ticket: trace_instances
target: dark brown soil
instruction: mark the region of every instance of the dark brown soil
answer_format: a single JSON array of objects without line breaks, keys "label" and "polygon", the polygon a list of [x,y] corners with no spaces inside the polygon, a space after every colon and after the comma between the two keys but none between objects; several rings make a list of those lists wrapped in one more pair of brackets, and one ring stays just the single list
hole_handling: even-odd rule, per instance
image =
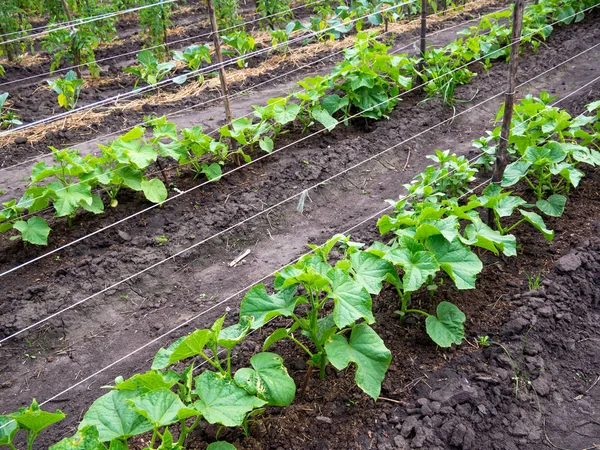
[{"label": "dark brown soil", "polygon": [[[39,437],[39,449],[72,432],[81,414],[117,375],[127,376],[147,369],[156,349],[197,327],[207,326],[229,306],[234,321],[239,296],[218,304],[305,252],[305,242],[320,242],[384,208],[383,199],[397,197],[401,187],[430,162],[423,157],[437,148],[473,155],[469,142],[489,129],[499,101],[490,102],[310,191],[302,215],[296,211],[297,197],[255,219],[255,214],[443,120],[452,118],[453,112],[434,101],[419,105],[421,94],[406,97],[387,121],[370,124],[358,123],[310,138],[282,152],[111,228],[14,273],[3,276],[0,336],[6,336],[88,297],[86,301],[1,345],[0,414],[12,411],[36,397],[41,403],[77,383],[81,383],[45,406],[64,410],[68,418]],[[597,312],[590,303],[598,291],[598,223],[600,219],[600,175],[592,170],[570,198],[565,217],[548,223],[557,231],[552,245],[525,227],[519,235],[523,254],[507,260],[481,255],[487,265],[475,291],[460,292],[445,288],[432,301],[426,296],[419,299],[427,309],[443,299],[451,299],[468,314],[468,343],[449,351],[439,351],[427,340],[420,322],[411,318],[402,326],[394,313],[397,301],[388,290],[376,302],[377,329],[395,356],[378,403],[371,402],[354,386],[351,371],[329,372],[326,380],[311,379],[306,396],[287,409],[268,411],[245,440],[233,429],[227,436],[244,448],[286,449],[399,448],[547,448],[546,434],[555,445],[575,450],[598,443],[598,386],[574,401],[599,376]],[[525,81],[591,46],[600,36],[598,13],[577,24],[557,30],[536,54],[524,53],[519,79]],[[599,52],[592,51],[520,88],[519,96],[545,89],[563,97],[596,77]],[[122,196],[119,207],[98,217],[80,216],[70,228],[60,221],[53,224],[50,250],[112,223],[148,206],[133,194]],[[505,64],[498,64],[456,92],[459,98],[470,98],[478,92],[473,104],[505,90]],[[0,266],[3,271],[48,251],[1,238]],[[582,113],[585,104],[600,97],[600,86],[594,83],[559,105],[573,114]],[[301,353],[291,346],[280,345],[288,366],[300,385],[306,373]],[[513,369],[497,343],[486,350],[474,348],[480,334],[504,346],[518,364],[519,394],[514,395]],[[114,283],[219,232],[223,234],[124,283],[111,287]],[[377,238],[373,219],[354,232],[352,238],[367,242]],[[244,361],[261,343],[265,335],[257,333],[240,348],[239,361]],[[546,290],[527,295],[527,277],[542,272]],[[196,183],[188,174],[172,175],[174,186],[183,191]],[[195,316],[192,322],[133,355],[126,355]],[[252,250],[244,263],[232,268],[226,264],[247,248]],[[569,256],[548,276],[554,262],[576,247],[578,256]],[[200,432],[194,445],[201,448],[214,430]],[[581,267],[566,272],[564,263],[580,259]],[[290,133],[281,146],[298,138],[297,133]],[[533,350],[520,350],[523,342],[538,346]],[[458,103],[457,114],[473,105]],[[227,228],[247,218],[245,225]],[[115,363],[97,376],[93,373]],[[536,413],[542,411],[546,427]]]}]

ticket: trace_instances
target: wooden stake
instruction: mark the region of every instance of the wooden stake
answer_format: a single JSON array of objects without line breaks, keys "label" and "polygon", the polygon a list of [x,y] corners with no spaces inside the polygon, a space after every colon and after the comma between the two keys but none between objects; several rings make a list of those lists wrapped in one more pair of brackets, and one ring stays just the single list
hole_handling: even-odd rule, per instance
[{"label": "wooden stake", "polygon": [[232,123],[232,117],[229,100],[228,93],[225,70],[222,64],[223,62],[219,39],[219,37],[215,13],[213,6],[212,0],[207,0],[207,6],[210,19],[211,28],[214,46],[218,64],[219,64],[219,77],[224,99],[226,118],[228,124]]},{"label": "wooden stake", "polygon": [[[77,46],[76,37],[76,30],[74,25],[71,27],[73,35],[72,39],[71,48],[73,54],[75,69],[78,78],[81,78],[81,70],[80,63],[81,65],[80,51]],[[63,8],[70,23],[74,20],[71,12],[66,1],[67,0],[61,0],[62,2]]]},{"label": "wooden stake", "polygon": [[[516,77],[518,66],[518,58],[522,28],[523,12],[524,0],[516,0],[513,12],[510,57],[508,73],[508,89],[505,98],[504,112],[499,144],[496,154],[496,160],[492,182],[497,184],[501,182],[503,177],[504,171],[508,163],[509,156],[507,150],[513,111],[515,91],[516,89]],[[492,226],[493,222],[492,217],[492,209],[488,217],[488,225]]]},{"label": "wooden stake", "polygon": [[421,13],[421,22],[420,45],[420,49],[421,57],[424,58],[426,49],[426,27],[427,5],[427,0],[422,0],[421,7],[422,8]]}]

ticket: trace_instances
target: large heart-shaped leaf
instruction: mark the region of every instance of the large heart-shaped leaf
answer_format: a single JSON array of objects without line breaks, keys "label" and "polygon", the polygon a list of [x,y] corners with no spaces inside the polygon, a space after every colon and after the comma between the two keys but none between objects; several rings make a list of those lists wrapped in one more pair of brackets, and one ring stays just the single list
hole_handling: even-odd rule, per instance
[{"label": "large heart-shaped leaf", "polygon": [[338,122],[335,118],[334,119],[331,115],[327,110],[323,109],[316,108],[311,111],[312,116],[315,120],[323,125],[328,131],[331,131],[337,126]]},{"label": "large heart-shaped leaf", "polygon": [[73,184],[55,191],[55,198],[53,202],[57,217],[69,216],[74,214],[83,203],[87,203],[87,205],[91,205],[93,200],[90,186],[85,184]]},{"label": "large heart-shaped leaf", "polygon": [[149,180],[143,179],[141,182],[141,189],[148,200],[154,203],[162,203],[167,198],[168,194],[166,188],[164,184],[161,180],[156,178]]},{"label": "large heart-shaped leaf", "polygon": [[449,302],[441,302],[436,309],[437,317],[432,315],[426,318],[426,330],[431,339],[438,345],[442,347],[449,347],[454,343],[459,345],[464,337],[464,328],[463,324],[467,317],[456,306]]},{"label": "large heart-shaped leaf", "polygon": [[128,379],[129,380],[122,381],[114,386],[114,389],[121,390],[127,390],[138,391],[138,394],[145,393],[156,390],[165,389],[170,389],[176,384],[177,380],[167,376],[164,372],[160,372],[156,370],[150,370],[143,374],[136,374]]},{"label": "large heart-shaped leaf", "polygon": [[236,447],[229,443],[224,441],[217,441],[217,442],[210,443],[206,449],[207,450],[236,450]]},{"label": "large heart-shaped leaf", "polygon": [[36,216],[35,216],[26,221],[16,221],[12,227],[21,232],[21,237],[23,241],[31,243],[35,245],[47,245],[48,236],[51,230],[44,219]]},{"label": "large heart-shaped leaf", "polygon": [[365,288],[355,281],[345,272],[336,267],[328,272],[327,276],[331,282],[332,289],[331,296],[334,302],[333,318],[336,325],[340,329],[352,324],[361,318],[372,324],[375,320],[372,313],[372,300],[370,295]]},{"label": "large heart-shaped leaf", "polygon": [[474,289],[477,274],[481,272],[483,265],[477,256],[461,243],[459,239],[449,242],[441,236],[435,235],[428,239],[427,244],[440,266],[450,277],[454,282],[458,289]]},{"label": "large heart-shaped leaf", "polygon": [[349,342],[341,335],[333,335],[325,345],[327,356],[332,365],[339,370],[346,368],[352,362],[356,364],[355,381],[362,390],[374,399],[379,397],[382,382],[384,378],[392,358],[391,353],[386,347],[382,339],[366,323],[361,323],[353,327]]},{"label": "large heart-shaped leaf", "polygon": [[[422,246],[415,246],[413,247],[406,247],[395,249],[387,253],[385,258],[395,264],[400,266],[404,272],[403,279],[403,285],[404,291],[408,291],[413,292],[417,290],[424,284],[428,277],[435,275],[439,269],[439,265],[434,256],[431,252],[424,250]],[[441,235],[440,237],[445,240]]]},{"label": "large heart-shaped leaf", "polygon": [[391,263],[371,252],[358,251],[350,256],[350,261],[353,271],[354,279],[372,295],[378,295],[382,288],[382,281],[391,276],[397,276],[396,270]]},{"label": "large heart-shaped leaf", "polygon": [[253,287],[245,296],[240,305],[240,315],[254,318],[251,324],[251,329],[256,329],[261,327],[267,322],[273,318],[282,315],[289,318],[293,313],[299,297],[295,297],[296,287],[292,286],[282,290],[272,295],[267,294],[264,284],[260,284]]},{"label": "large heart-shaped leaf", "polygon": [[[148,392],[134,398],[127,400],[133,410],[147,419],[152,423],[155,428],[169,425],[178,421],[183,418],[180,414],[181,410],[190,411],[183,403],[175,393],[167,389],[161,389]],[[185,415],[190,416],[190,414]]]},{"label": "large heart-shaped leaf", "polygon": [[217,423],[227,426],[238,426],[242,424],[247,414],[255,408],[265,405],[267,402],[249,394],[246,390],[240,387],[232,380],[226,377],[211,371],[206,371],[195,379],[195,388],[194,393],[198,395],[200,399],[194,403],[195,408],[199,410],[207,421],[212,424]]},{"label": "large heart-shaped leaf", "polygon": [[137,396],[136,391],[118,390],[113,390],[99,398],[93,403],[85,414],[78,428],[80,431],[88,426],[95,426],[99,433],[99,438],[101,442],[106,442],[115,439],[126,439],[132,436],[143,433],[152,429],[152,424],[145,418],[131,409],[130,404],[126,401]]},{"label": "large heart-shaped leaf", "polygon": [[526,174],[528,170],[532,163],[525,161],[516,161],[512,163],[507,165],[504,172],[501,184],[502,187],[506,187],[511,186],[515,184],[523,178]]},{"label": "large heart-shaped leaf", "polygon": [[567,199],[565,196],[557,194],[553,194],[546,200],[540,200],[536,202],[536,206],[543,212],[548,216],[559,217],[563,214]]},{"label": "large heart-shaped leaf", "polygon": [[255,355],[251,358],[250,362],[253,368],[241,368],[235,374],[234,379],[239,386],[243,388],[249,393],[267,401],[270,406],[289,406],[295,397],[296,387],[294,381],[289,375],[281,357],[275,353],[263,352]]}]

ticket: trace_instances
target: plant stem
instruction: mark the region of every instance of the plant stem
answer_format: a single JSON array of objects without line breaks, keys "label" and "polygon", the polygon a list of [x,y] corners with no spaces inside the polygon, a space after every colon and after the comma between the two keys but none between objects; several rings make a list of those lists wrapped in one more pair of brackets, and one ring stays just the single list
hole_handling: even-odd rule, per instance
[{"label": "plant stem", "polygon": [[423,315],[427,317],[428,317],[431,315],[421,310],[415,309],[408,309],[403,312],[408,313],[415,313]]},{"label": "plant stem", "polygon": [[229,348],[227,348],[227,373],[231,378],[231,349]]},{"label": "plant stem", "polygon": [[153,449],[154,449],[154,446],[157,434],[157,430],[156,427],[153,431],[152,438],[151,436],[150,448]]},{"label": "plant stem", "polygon": [[515,224],[508,228],[504,230],[504,234],[508,234],[509,233],[515,228],[523,222],[526,220],[523,218],[515,223]]},{"label": "plant stem", "polygon": [[313,356],[312,352],[303,344],[294,337],[292,335],[288,335],[288,338],[294,342],[299,346],[312,358]]}]

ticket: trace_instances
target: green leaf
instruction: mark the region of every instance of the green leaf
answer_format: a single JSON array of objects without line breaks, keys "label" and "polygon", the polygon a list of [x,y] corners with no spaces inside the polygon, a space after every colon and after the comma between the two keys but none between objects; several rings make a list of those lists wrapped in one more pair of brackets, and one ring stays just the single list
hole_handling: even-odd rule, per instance
[{"label": "green leaf", "polygon": [[441,268],[447,273],[454,282],[458,289],[471,289],[475,288],[476,276],[483,270],[483,265],[479,258],[457,239],[450,243],[440,235],[436,235],[429,238],[427,242],[428,247],[434,255]]},{"label": "green leaf", "polygon": [[217,344],[228,349],[232,348],[243,340],[251,328],[252,318],[248,316],[241,316],[239,323],[233,325],[223,329],[218,333]]},{"label": "green leaf", "polygon": [[514,235],[503,235],[497,231],[491,228],[479,219],[475,220],[465,228],[465,233],[468,239],[467,245],[474,245],[490,251],[497,255],[499,254],[498,248],[505,256],[516,256],[516,240]]},{"label": "green leaf", "polygon": [[289,318],[293,313],[299,298],[295,297],[296,291],[296,287],[292,286],[278,292],[270,296],[266,290],[264,284],[260,284],[253,287],[245,296],[240,305],[240,316],[254,317],[251,326],[253,330],[261,327],[273,318],[282,315]]},{"label": "green leaf", "polygon": [[181,360],[200,355],[209,341],[213,338],[213,331],[206,329],[199,329],[187,336],[178,340],[166,349],[160,349],[155,357],[152,365],[152,369],[157,370],[163,369]]},{"label": "green leaf", "polygon": [[263,351],[265,351],[277,342],[288,337],[294,331],[298,328],[299,324],[295,321],[293,325],[290,329],[282,328],[277,329],[270,334],[265,340],[263,344]]},{"label": "green leaf", "polygon": [[87,211],[91,212],[95,214],[100,214],[104,212],[104,205],[102,200],[98,195],[94,194],[92,194],[92,203],[88,205],[87,203],[83,202],[80,206]]},{"label": "green leaf", "polygon": [[227,426],[238,426],[242,424],[247,414],[255,408],[265,405],[267,402],[251,395],[245,390],[238,386],[233,380],[211,371],[205,371],[195,379],[195,393],[201,398],[194,403],[195,408],[201,412],[206,421],[212,424],[218,423]]},{"label": "green leaf", "polygon": [[397,276],[397,272],[391,263],[372,253],[362,251],[351,254],[350,261],[353,271],[354,279],[372,295],[378,295],[382,288],[382,281],[389,276]]},{"label": "green leaf", "polygon": [[127,400],[133,410],[150,421],[155,428],[166,426],[179,421],[181,417],[179,415],[180,411],[187,408],[176,394],[167,389],[160,389],[151,391],[134,398]]},{"label": "green leaf", "polygon": [[43,218],[37,217],[34,216],[27,221],[18,221],[14,223],[13,228],[14,228],[21,232],[21,236],[24,241],[37,245],[47,245],[47,240],[51,229]]},{"label": "green leaf", "polygon": [[156,178],[149,180],[143,179],[141,183],[141,189],[148,200],[154,203],[162,203],[167,198],[168,194],[166,188],[164,184],[161,180]]},{"label": "green leaf", "polygon": [[210,443],[206,449],[207,450],[236,450],[236,447],[229,443],[224,441],[217,441],[217,442]]},{"label": "green leaf", "polygon": [[259,143],[260,148],[264,151],[268,153],[272,152],[274,148],[274,143],[273,141],[270,137],[266,136],[260,140]]},{"label": "green leaf", "polygon": [[56,189],[55,194],[56,198],[53,202],[57,217],[70,216],[74,214],[80,206],[85,203],[89,206],[91,206],[93,201],[91,190],[91,186],[84,184],[73,184],[75,185],[70,185],[64,188]]},{"label": "green leaf", "polygon": [[136,374],[125,381],[119,383],[114,386],[114,389],[121,390],[129,390],[136,391],[141,394],[156,390],[165,389],[171,389],[176,384],[176,380],[168,378],[165,373],[154,370],[150,370],[143,374]]},{"label": "green leaf", "polygon": [[13,419],[7,416],[0,416],[0,446],[7,445],[12,442],[15,435],[18,430],[18,426],[17,422]]},{"label": "green leaf", "polygon": [[21,408],[15,413],[9,414],[8,416],[16,421],[19,427],[19,428],[27,430],[36,435],[41,431],[53,424],[65,419],[65,415],[59,409],[54,413],[48,412],[41,409],[34,398],[29,408]]},{"label": "green leaf", "polygon": [[550,230],[547,228],[543,219],[541,216],[533,212],[529,212],[521,209],[518,210],[523,216],[527,222],[528,222],[544,235],[544,236],[548,241],[552,241],[554,236],[554,231]]},{"label": "green leaf", "polygon": [[408,248],[409,247],[394,249],[388,252],[385,258],[394,264],[400,266],[404,272],[403,279],[403,290],[413,292],[419,289],[430,276],[434,276],[439,269],[439,265],[432,252],[422,250],[422,247]]},{"label": "green leaf", "polygon": [[374,399],[379,397],[381,385],[392,358],[391,352],[385,346],[381,338],[366,323],[360,323],[352,328],[349,342],[341,335],[333,335],[329,341],[325,343],[325,349],[329,360],[333,366],[340,370],[344,369],[352,362],[356,364],[355,381],[362,390]]},{"label": "green leaf", "polygon": [[511,186],[515,184],[523,178],[526,174],[531,164],[530,162],[522,161],[516,161],[506,166],[501,183],[501,187],[506,187]]},{"label": "green leaf", "polygon": [[274,118],[279,124],[284,125],[295,120],[296,116],[298,115],[301,110],[300,106],[292,103],[287,105],[275,104],[274,107]]},{"label": "green leaf", "polygon": [[294,381],[289,375],[281,357],[275,353],[263,352],[255,355],[251,358],[250,363],[254,369],[246,368],[239,369],[235,374],[234,379],[237,384],[251,394],[265,401],[271,406],[287,406],[291,404],[295,396],[296,388]]},{"label": "green leaf", "polygon": [[432,315],[426,318],[426,329],[429,336],[435,343],[441,347],[449,347],[454,343],[459,345],[464,337],[464,328],[463,324],[466,319],[466,317],[462,311],[450,302],[441,302],[437,308],[437,317]]},{"label": "green leaf", "polygon": [[327,276],[331,282],[332,289],[331,296],[334,302],[333,318],[337,327],[341,329],[354,323],[361,318],[372,324],[375,320],[372,313],[372,300],[370,295],[365,288],[355,281],[346,273],[338,268],[334,268],[328,272]]},{"label": "green leaf", "polygon": [[99,433],[95,426],[89,426],[76,433],[73,437],[65,438],[56,444],[52,445],[48,450],[106,450],[106,447],[99,441]]},{"label": "green leaf", "polygon": [[[117,176],[121,178],[124,185],[135,191],[140,191],[143,178],[142,172],[130,166],[127,166],[122,168],[118,169],[114,172]],[[116,185],[121,183],[120,180]]]},{"label": "green leaf", "polygon": [[547,200],[540,200],[536,202],[536,206],[544,213],[549,216],[558,217],[562,216],[566,204],[567,198],[562,195],[555,194],[550,196]]},{"label": "green leaf", "polygon": [[202,173],[204,173],[207,178],[211,181],[218,181],[222,175],[222,171],[221,166],[217,163],[211,163],[210,165],[203,163],[201,167]]},{"label": "green leaf", "polygon": [[323,109],[316,108],[311,111],[312,115],[315,120],[320,123],[329,131],[331,131],[337,126],[338,122],[335,118],[332,117],[328,111]]},{"label": "green leaf", "polygon": [[96,426],[99,433],[99,438],[101,442],[106,442],[115,439],[126,439],[132,436],[143,433],[152,429],[152,424],[145,418],[131,409],[127,400],[137,396],[136,391],[125,391],[113,390],[99,398],[93,403],[85,414],[78,428],[79,432],[88,426]]}]

